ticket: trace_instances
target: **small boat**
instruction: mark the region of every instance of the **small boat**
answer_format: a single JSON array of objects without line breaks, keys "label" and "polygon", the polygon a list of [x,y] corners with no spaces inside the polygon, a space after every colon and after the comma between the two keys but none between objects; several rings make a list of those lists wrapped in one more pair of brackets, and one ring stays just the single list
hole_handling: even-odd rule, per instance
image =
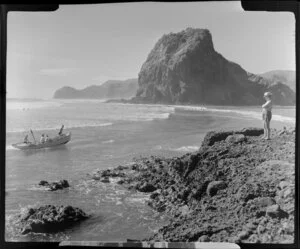
[{"label": "small boat", "polygon": [[37,149],[53,147],[61,145],[68,143],[71,139],[71,132],[68,132],[68,133],[55,136],[54,138],[51,138],[47,141],[43,143],[30,143],[32,142],[24,143],[25,142],[20,143],[12,144],[13,147],[23,150],[32,149]]}]

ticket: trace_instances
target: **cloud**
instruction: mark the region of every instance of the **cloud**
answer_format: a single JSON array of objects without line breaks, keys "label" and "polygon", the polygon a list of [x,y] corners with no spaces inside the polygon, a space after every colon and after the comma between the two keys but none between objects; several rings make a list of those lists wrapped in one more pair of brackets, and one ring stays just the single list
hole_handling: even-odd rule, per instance
[{"label": "cloud", "polygon": [[76,71],[76,68],[44,68],[39,71],[39,74],[49,76],[67,76],[67,75]]},{"label": "cloud", "polygon": [[104,81],[102,82],[109,80],[122,80],[127,79],[126,77],[122,77],[118,76],[120,77],[106,75],[102,75],[98,76],[100,75],[97,76],[92,78],[93,81]]}]

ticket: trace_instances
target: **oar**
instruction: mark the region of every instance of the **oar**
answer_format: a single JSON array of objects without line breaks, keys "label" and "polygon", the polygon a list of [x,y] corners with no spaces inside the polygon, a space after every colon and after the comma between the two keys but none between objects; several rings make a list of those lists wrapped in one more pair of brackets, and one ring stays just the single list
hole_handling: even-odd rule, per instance
[{"label": "oar", "polygon": [[30,129],[32,135],[35,142],[36,144],[36,141],[32,130]]}]

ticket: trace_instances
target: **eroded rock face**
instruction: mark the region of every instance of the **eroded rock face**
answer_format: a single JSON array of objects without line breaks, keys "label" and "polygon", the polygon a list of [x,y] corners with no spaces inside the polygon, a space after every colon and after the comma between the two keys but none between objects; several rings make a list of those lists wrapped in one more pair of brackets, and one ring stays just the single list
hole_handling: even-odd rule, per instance
[{"label": "eroded rock face", "polygon": [[273,92],[274,102],[281,105],[291,105],[295,104],[295,93],[287,86],[278,81],[274,82],[253,74],[246,72],[242,67],[235,63],[228,61],[219,53],[215,51],[210,31],[206,29],[198,29],[189,28],[177,33],[172,33],[162,36],[149,54],[140,71],[138,79],[139,88],[133,102],[167,103],[176,104],[180,103],[199,104],[230,105],[255,105],[262,104],[263,100],[262,96],[265,91]]},{"label": "eroded rock face", "polygon": [[58,232],[72,225],[77,222],[85,219],[89,217],[88,215],[84,213],[81,209],[75,207],[69,206],[60,206],[47,205],[37,208],[29,208],[26,213],[20,216],[20,224],[22,228],[21,233],[26,234],[31,232],[38,233],[53,233]]}]

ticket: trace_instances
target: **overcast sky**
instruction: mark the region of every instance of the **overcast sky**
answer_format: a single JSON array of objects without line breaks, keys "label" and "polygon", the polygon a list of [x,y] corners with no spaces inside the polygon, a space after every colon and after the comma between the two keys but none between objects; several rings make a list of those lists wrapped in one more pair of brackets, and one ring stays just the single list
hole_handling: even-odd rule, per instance
[{"label": "overcast sky", "polygon": [[109,79],[118,79],[137,78],[140,68],[158,39],[164,34],[172,32],[178,32],[188,27],[199,28],[208,28],[211,32],[213,38],[214,48],[226,58],[239,64],[246,70],[253,73],[262,73],[267,71],[280,69],[289,70],[295,70],[295,19],[291,13],[253,12],[244,12],[239,1],[234,2],[201,2],[179,3],[125,3],[60,6],[56,12],[10,12],[8,16],[7,97],[12,98],[52,98],[54,91],[59,88],[67,85],[80,89],[93,84],[100,84]]}]

